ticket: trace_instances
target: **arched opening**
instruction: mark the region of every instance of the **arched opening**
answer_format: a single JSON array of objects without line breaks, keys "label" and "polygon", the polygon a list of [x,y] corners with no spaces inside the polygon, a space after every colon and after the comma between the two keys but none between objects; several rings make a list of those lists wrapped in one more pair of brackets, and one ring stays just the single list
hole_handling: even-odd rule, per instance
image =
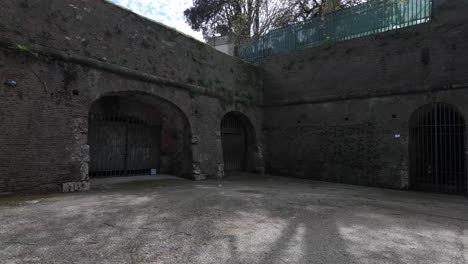
[{"label": "arched opening", "polygon": [[465,120],[461,113],[454,107],[448,104],[442,103],[432,103],[424,106],[415,111],[410,120],[410,146],[409,150],[410,158],[410,183],[412,188],[417,190],[459,194],[465,194],[467,190],[467,174],[465,150]]},{"label": "arched opening", "polygon": [[191,137],[190,126],[187,118],[179,108],[171,103],[158,97],[140,93],[117,93],[102,97],[92,104],[89,115],[88,143],[90,147],[90,153],[89,174],[91,178],[98,177],[168,174],[180,176],[187,176],[191,174],[192,168]]},{"label": "arched opening", "polygon": [[230,112],[225,115],[221,121],[221,131],[224,165],[224,169],[226,172],[239,171],[255,171],[255,159],[258,149],[254,127],[248,118],[240,112]]}]

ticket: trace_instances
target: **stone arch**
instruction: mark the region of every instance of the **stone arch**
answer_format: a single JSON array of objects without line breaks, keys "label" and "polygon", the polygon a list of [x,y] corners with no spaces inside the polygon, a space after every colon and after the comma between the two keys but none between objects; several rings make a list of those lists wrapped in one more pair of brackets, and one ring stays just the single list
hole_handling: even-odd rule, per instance
[{"label": "stone arch", "polygon": [[441,192],[448,193],[465,194],[467,190],[466,140],[465,136],[466,130],[465,119],[462,113],[454,106],[449,104],[436,102],[424,105],[415,111],[412,115],[409,122],[410,132],[409,145],[410,167],[410,187],[417,190]]},{"label": "stone arch", "polygon": [[232,111],[225,114],[221,120],[221,137],[223,154],[224,170],[228,172],[231,171],[243,171],[252,172],[257,170],[258,145],[255,128],[249,118],[241,112]]},{"label": "stone arch", "polygon": [[175,104],[161,97],[149,93],[132,91],[106,93],[93,102],[89,111],[89,122],[88,143],[90,147],[90,160],[89,169],[90,177],[153,174],[155,169],[158,174],[171,174],[179,176],[191,177],[193,158],[191,144],[191,128],[189,120],[184,112]]}]

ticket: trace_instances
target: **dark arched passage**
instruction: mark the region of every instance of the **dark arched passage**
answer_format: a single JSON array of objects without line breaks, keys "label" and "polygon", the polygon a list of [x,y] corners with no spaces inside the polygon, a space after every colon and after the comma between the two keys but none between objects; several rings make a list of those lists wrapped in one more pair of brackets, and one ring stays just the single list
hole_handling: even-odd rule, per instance
[{"label": "dark arched passage", "polygon": [[432,103],[424,106],[415,111],[410,120],[410,183],[412,188],[418,190],[460,194],[466,193],[467,189],[467,181],[465,148],[465,120],[461,113],[454,107],[448,104],[442,103]]},{"label": "dark arched passage", "polygon": [[258,150],[255,131],[254,127],[248,118],[240,112],[228,112],[223,118],[221,122],[221,131],[224,166],[225,171],[251,171],[255,170],[255,156]]},{"label": "dark arched passage", "polygon": [[167,101],[158,97],[140,93],[117,93],[102,97],[92,104],[89,115],[88,143],[90,147],[90,158],[89,171],[90,177],[100,177],[161,174],[191,175],[192,162],[190,125],[185,115],[178,107]]}]

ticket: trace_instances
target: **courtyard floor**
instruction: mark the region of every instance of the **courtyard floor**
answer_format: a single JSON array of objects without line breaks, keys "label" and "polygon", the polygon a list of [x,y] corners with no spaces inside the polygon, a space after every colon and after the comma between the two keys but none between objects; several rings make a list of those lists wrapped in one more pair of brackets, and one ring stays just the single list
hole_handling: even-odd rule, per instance
[{"label": "courtyard floor", "polygon": [[197,182],[170,177],[149,177],[94,180],[92,191],[86,193],[4,197],[0,198],[0,263],[250,263],[413,263],[468,263],[468,198],[436,194],[408,192],[278,177],[243,174],[227,176],[225,180],[212,180]]}]

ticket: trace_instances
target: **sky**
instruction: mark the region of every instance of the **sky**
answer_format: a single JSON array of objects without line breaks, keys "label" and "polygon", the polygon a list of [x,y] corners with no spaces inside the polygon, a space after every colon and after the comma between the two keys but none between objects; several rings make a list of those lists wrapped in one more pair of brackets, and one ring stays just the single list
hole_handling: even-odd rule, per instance
[{"label": "sky", "polygon": [[174,28],[203,42],[203,38],[201,32],[196,32],[192,30],[185,20],[183,13],[186,9],[192,6],[192,0],[109,0],[112,2],[131,10],[136,13]]}]

